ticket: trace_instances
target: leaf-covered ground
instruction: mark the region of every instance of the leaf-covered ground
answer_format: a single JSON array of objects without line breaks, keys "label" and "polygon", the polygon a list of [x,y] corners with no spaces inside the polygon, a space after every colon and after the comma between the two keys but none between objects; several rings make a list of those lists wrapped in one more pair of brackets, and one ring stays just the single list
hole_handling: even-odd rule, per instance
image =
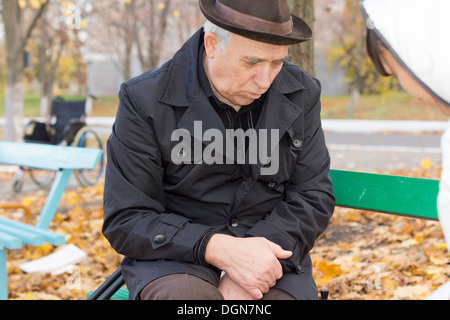
[{"label": "leaf-covered ground", "polygon": [[[450,280],[450,255],[446,245],[442,231],[438,222],[342,208],[337,208],[326,232],[320,237],[313,250],[312,254],[315,278],[319,288],[330,290],[331,299],[377,299],[381,300],[392,299],[424,299],[439,286]],[[405,176],[438,179],[441,171],[426,160],[422,164],[422,168],[417,170],[406,170],[382,173]]]},{"label": "leaf-covered ground", "polygon": [[[341,208],[337,208],[327,231],[321,236],[312,252],[314,272],[318,287],[330,290],[330,299],[422,299],[442,284],[450,280],[450,256],[439,223],[421,220]],[[58,212],[49,230],[66,235],[67,243],[74,244],[85,252],[89,257],[70,272],[55,276],[48,274],[25,274],[18,268],[21,263],[43,257],[59,249],[50,245],[37,248],[28,246],[20,250],[8,251],[8,278],[10,299],[85,299],[87,292],[93,290],[111,274],[119,264],[122,257],[115,253],[101,233],[103,213],[102,208],[103,184],[94,187],[69,190],[63,195]],[[32,209],[31,221],[33,224],[45,200],[46,192],[40,191],[22,195],[7,204],[19,203]],[[432,178],[438,179],[441,170],[431,165],[424,165],[421,169],[390,172],[397,175]],[[20,220],[27,219],[22,209],[0,209],[0,215]],[[9,183],[10,176],[3,176],[0,183]]]}]

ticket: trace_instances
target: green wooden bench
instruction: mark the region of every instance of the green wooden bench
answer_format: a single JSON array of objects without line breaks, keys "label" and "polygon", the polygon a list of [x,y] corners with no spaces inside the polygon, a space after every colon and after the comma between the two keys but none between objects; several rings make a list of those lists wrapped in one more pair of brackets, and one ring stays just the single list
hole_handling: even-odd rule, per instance
[{"label": "green wooden bench", "polygon": [[41,211],[37,222],[35,226],[6,218],[0,217],[0,300],[4,300],[8,298],[7,274],[6,261],[6,249],[12,250],[22,248],[23,245],[42,246],[47,242],[53,245],[58,246],[65,243],[65,237],[56,233],[47,230],[55,214],[62,195],[66,189],[71,173],[76,169],[95,169],[104,151],[98,149],[94,149],[67,147],[39,144],[4,142],[0,142],[0,164],[12,165],[31,168],[56,171],[56,177],[50,190],[45,203]]},{"label": "green wooden bench", "polygon": [[[336,170],[330,170],[330,174],[333,184],[334,191],[337,206],[404,216],[438,221],[436,202],[439,185],[439,180],[425,179],[367,173]],[[128,298],[128,291],[124,286],[124,281],[119,268],[96,290],[88,293],[88,300],[123,300]]]}]

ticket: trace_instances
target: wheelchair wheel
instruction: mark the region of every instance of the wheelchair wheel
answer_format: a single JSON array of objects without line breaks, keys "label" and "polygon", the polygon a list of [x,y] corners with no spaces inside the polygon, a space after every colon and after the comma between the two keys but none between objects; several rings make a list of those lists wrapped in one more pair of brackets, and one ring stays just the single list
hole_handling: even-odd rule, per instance
[{"label": "wheelchair wheel", "polygon": [[14,177],[13,187],[12,187],[14,192],[17,193],[21,192],[24,183],[23,178],[23,170],[24,169],[20,168],[15,172]]},{"label": "wheelchair wheel", "polygon": [[[74,139],[73,146],[76,147],[80,147],[98,149],[103,149],[102,143],[97,133],[88,127],[83,127],[76,135]],[[104,157],[103,154],[96,168],[91,170],[82,169],[74,171],[76,179],[77,179],[81,186],[92,186],[98,183],[98,182],[102,176],[104,168]]]},{"label": "wheelchair wheel", "polygon": [[54,171],[47,170],[33,169],[29,168],[30,177],[33,181],[35,183],[42,189],[46,190],[50,189],[55,178],[56,172]]}]

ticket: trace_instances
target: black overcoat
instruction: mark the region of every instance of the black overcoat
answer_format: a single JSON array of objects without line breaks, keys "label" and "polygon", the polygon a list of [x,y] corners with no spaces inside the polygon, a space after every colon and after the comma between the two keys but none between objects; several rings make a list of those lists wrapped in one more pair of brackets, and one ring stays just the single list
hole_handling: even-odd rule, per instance
[{"label": "black overcoat", "polygon": [[[264,237],[293,252],[292,258],[281,261],[285,275],[275,285],[299,299],[317,297],[309,253],[317,238],[327,226],[335,204],[329,172],[330,158],[325,144],[320,115],[320,98],[321,90],[319,82],[294,64],[286,63],[268,91],[256,129],[278,129],[280,143],[269,148],[279,152],[279,168],[275,174],[261,174],[264,163],[249,163],[209,164],[194,157],[198,142],[192,141],[192,150],[180,150],[180,140],[173,141],[173,134],[178,129],[185,129],[193,137],[202,137],[193,123],[201,123],[202,134],[211,128],[226,135],[222,121],[211,105],[200,86],[197,74],[198,52],[203,40],[203,32],[201,28],[167,63],[121,85],[118,113],[107,146],[108,161],[106,171],[104,199],[104,234],[116,251],[125,256],[122,269],[132,299],[136,298],[144,286],[156,278],[173,273],[191,273],[217,285],[219,277],[218,271],[195,263],[193,249],[198,240],[210,229],[239,237]],[[174,164],[173,155],[192,158],[192,163]],[[212,141],[202,141],[202,151]]]}]

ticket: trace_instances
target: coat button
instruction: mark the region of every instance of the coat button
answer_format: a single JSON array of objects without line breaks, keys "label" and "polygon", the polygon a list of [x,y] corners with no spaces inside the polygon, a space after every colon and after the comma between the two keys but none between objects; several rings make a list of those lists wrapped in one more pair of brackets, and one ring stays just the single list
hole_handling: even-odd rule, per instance
[{"label": "coat button", "polygon": [[165,242],[166,240],[166,236],[163,234],[159,234],[157,235],[153,238],[153,242],[157,244],[161,244]]},{"label": "coat button", "polygon": [[276,182],[272,181],[268,183],[267,186],[271,189],[276,189],[278,188],[278,184]]},{"label": "coat button", "polygon": [[294,147],[298,148],[302,146],[302,142],[303,143],[301,139],[294,139],[293,142]]},{"label": "coat button", "polygon": [[182,159],[186,157],[188,153],[187,152],[182,146],[178,151],[177,156],[178,154],[178,158]]},{"label": "coat button", "polygon": [[239,226],[239,220],[235,218],[233,218],[232,220],[231,218],[230,225],[231,227],[235,228]]}]

